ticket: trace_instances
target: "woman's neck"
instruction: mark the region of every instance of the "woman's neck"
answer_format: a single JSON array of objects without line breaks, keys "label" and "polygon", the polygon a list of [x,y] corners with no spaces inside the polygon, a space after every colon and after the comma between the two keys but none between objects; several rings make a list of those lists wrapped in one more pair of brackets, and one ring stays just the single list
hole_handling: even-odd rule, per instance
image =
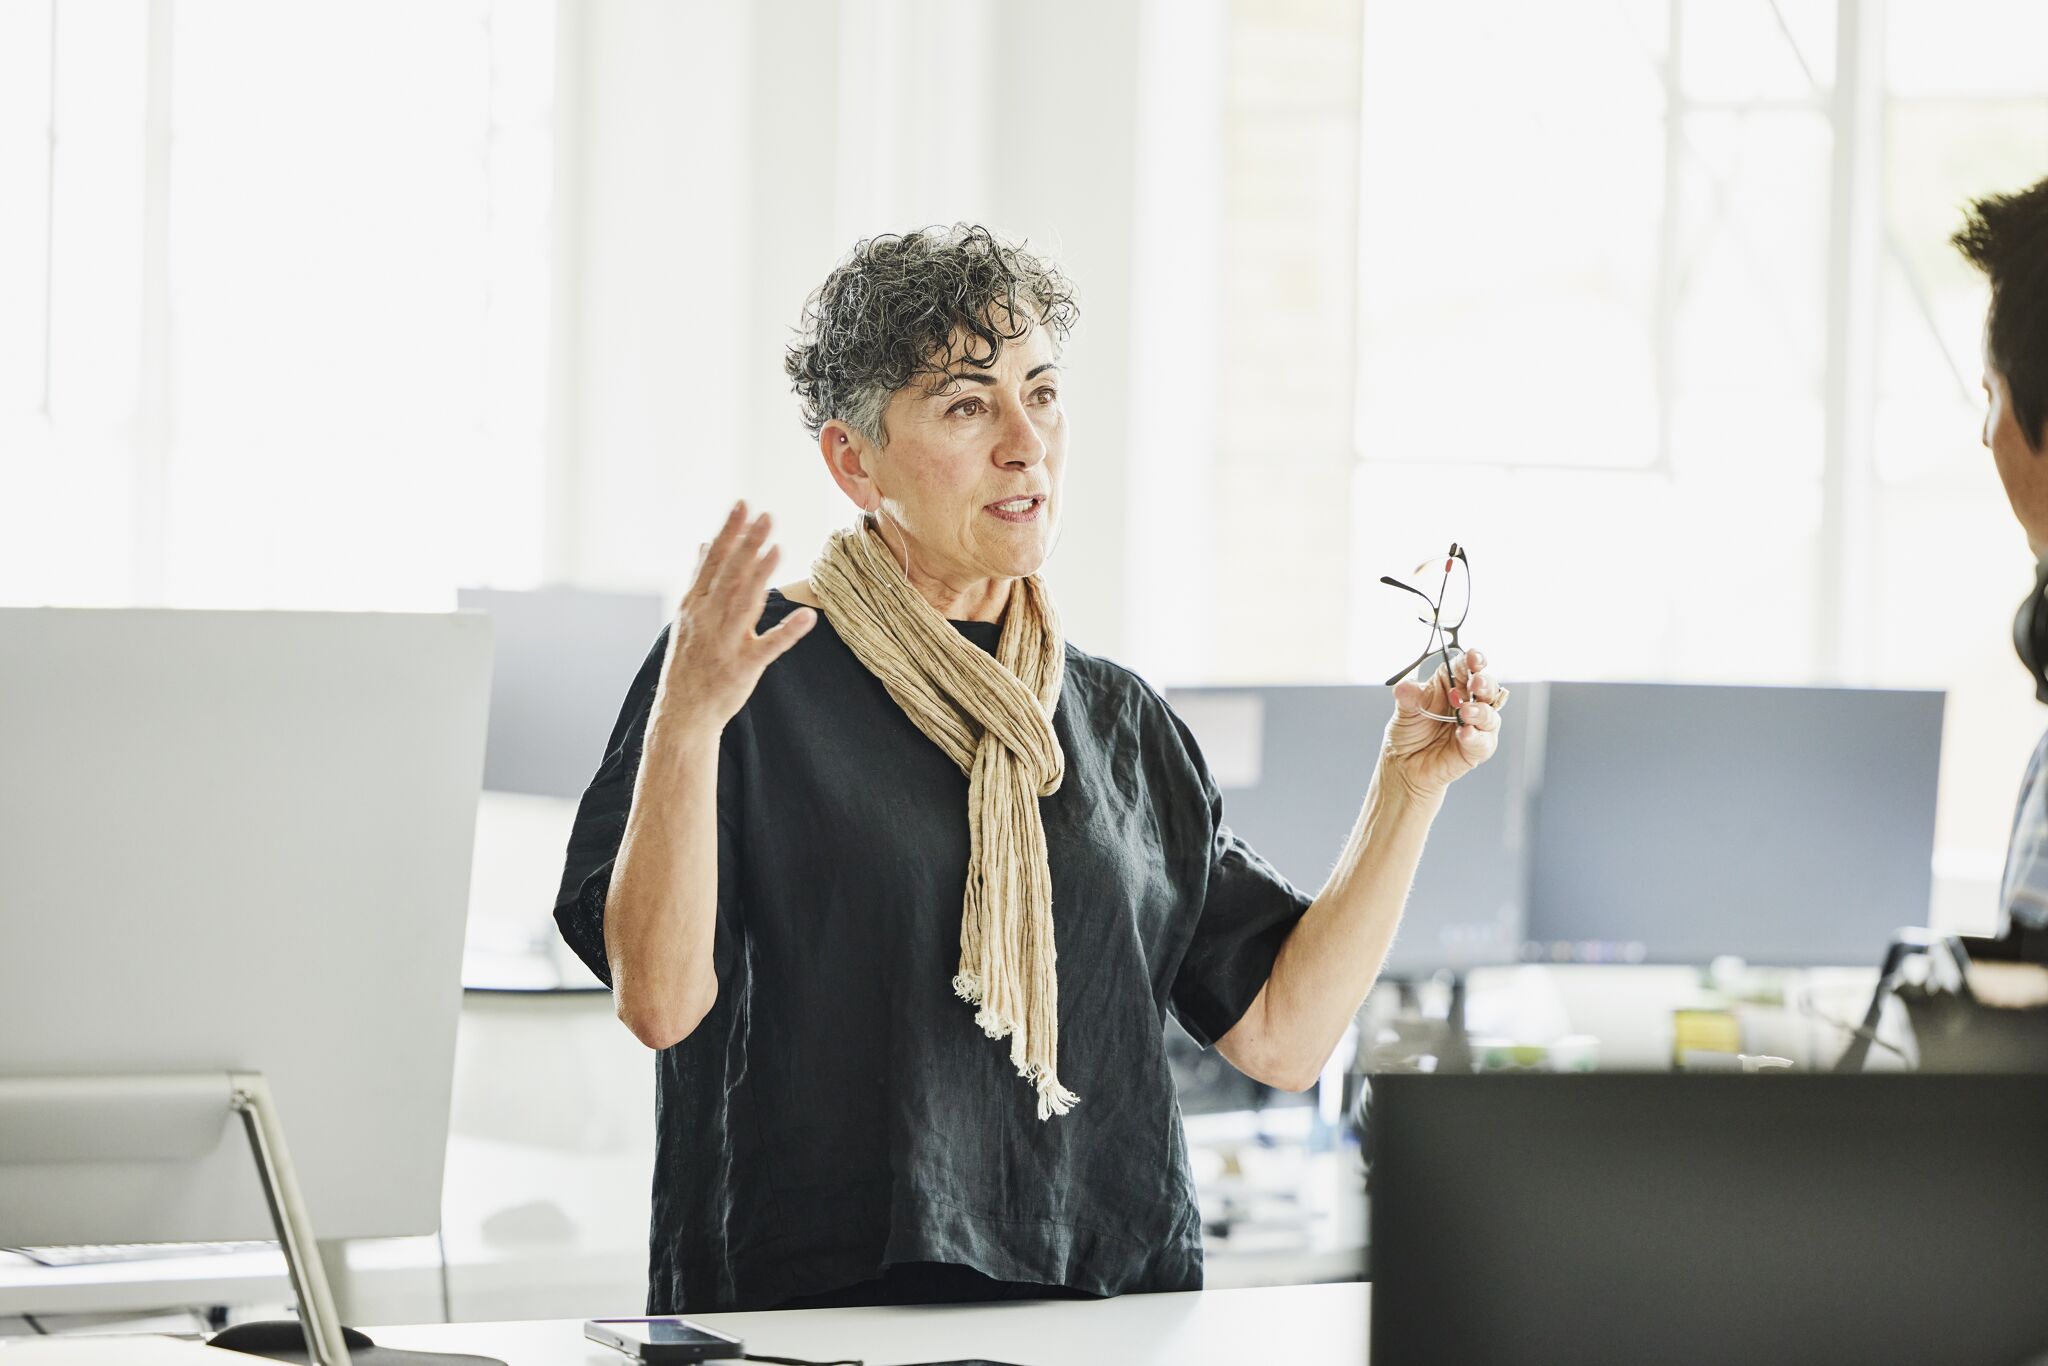
[{"label": "woman's neck", "polygon": [[[999,622],[1007,606],[1008,593],[1013,580],[993,580],[985,581],[995,596],[978,600],[971,590],[957,591],[943,585],[932,584],[913,578],[913,588],[947,620]],[[782,596],[799,605],[820,609],[822,605],[807,579],[780,586],[776,589]]]},{"label": "woman's neck", "polygon": [[1002,620],[1013,581],[1006,579],[981,580],[962,587],[912,574],[912,587],[942,616],[949,620],[996,623]]},{"label": "woman's neck", "polygon": [[887,518],[876,518],[876,527],[891,555],[902,569],[914,590],[943,617],[950,620],[999,623],[1006,607],[1013,580],[1005,578],[970,578],[956,581],[929,574],[906,533]]},{"label": "woman's neck", "polygon": [[[924,574],[913,549],[906,555],[903,533],[885,523],[879,528],[886,546],[916,592],[942,616],[949,620],[997,623],[1002,620],[1015,579],[1006,578],[979,578],[956,582]],[[776,589],[782,596],[800,605],[818,608],[823,607],[807,578]]]}]

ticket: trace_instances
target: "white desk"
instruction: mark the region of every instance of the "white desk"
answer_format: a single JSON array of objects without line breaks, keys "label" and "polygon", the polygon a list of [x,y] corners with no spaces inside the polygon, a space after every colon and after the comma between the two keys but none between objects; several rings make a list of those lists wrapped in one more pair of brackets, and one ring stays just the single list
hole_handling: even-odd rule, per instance
[{"label": "white desk", "polygon": [[[696,1315],[705,1325],[744,1339],[750,1352],[822,1360],[857,1358],[872,1366],[981,1357],[1028,1366],[1241,1366],[1309,1362],[1324,1366],[1363,1366],[1367,1359],[1369,1285],[1347,1284],[1122,1296],[1106,1300]],[[629,1358],[583,1339],[581,1319],[380,1328],[366,1330],[378,1344],[420,1350],[476,1353],[498,1357],[510,1366],[625,1366]]]}]

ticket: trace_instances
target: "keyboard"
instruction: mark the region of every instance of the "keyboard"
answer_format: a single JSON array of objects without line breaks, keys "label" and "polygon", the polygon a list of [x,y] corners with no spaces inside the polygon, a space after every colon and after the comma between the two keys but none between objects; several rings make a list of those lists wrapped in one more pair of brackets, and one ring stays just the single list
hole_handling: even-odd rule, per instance
[{"label": "keyboard", "polygon": [[219,1255],[276,1248],[276,1242],[249,1241],[244,1242],[103,1244],[54,1247],[7,1247],[0,1250],[21,1254],[44,1267],[69,1267],[135,1261]]}]

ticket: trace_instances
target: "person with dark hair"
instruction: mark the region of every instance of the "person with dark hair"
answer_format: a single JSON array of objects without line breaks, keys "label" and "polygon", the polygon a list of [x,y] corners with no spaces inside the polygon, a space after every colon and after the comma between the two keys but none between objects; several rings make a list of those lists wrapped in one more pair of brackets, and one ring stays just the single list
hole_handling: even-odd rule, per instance
[{"label": "person with dark hair", "polygon": [[784,364],[829,474],[859,513],[798,581],[773,590],[769,519],[736,506],[699,558],[694,580],[630,688],[604,759],[578,810],[555,911],[563,936],[613,993],[621,1021],[659,1056],[648,1311],[656,1313],[1199,1289],[1202,1228],[1164,1045],[1166,1012],[1252,1077],[1292,1091],[1312,1086],[1384,961],[1429,828],[1452,781],[1492,755],[1505,693],[1479,653],[1451,654],[1424,679],[1404,678],[1357,823],[1318,896],[1298,891],[1232,833],[1195,740],[1158,694],[1129,671],[1067,643],[1040,569],[1058,538],[1069,436],[1060,353],[1077,317],[1072,289],[1051,262],[964,224],[861,241],[809,300]]},{"label": "person with dark hair", "polygon": [[[1983,384],[1988,406],[1982,434],[2015,515],[2038,562],[2034,586],[2015,617],[2014,647],[2036,681],[2037,699],[2048,704],[2048,488],[2048,178],[2022,191],[1985,197],[1970,206],[1965,224],[1952,238],[1953,244],[1989,278],[1990,301],[1983,333]],[[2001,886],[2001,940],[2010,954],[2048,963],[2048,734],[2043,735],[2027,768],[2015,814]]]}]

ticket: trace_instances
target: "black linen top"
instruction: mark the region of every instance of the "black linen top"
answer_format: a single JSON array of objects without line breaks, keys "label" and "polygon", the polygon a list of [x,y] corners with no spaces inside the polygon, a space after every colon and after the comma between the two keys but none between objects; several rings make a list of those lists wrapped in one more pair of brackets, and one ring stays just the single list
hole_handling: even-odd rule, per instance
[{"label": "black linen top", "polygon": [[[1196,742],[1158,694],[1128,670],[1069,646],[1054,724],[1067,761],[1061,790],[1039,801],[1049,850],[1059,989],[1059,1078],[1082,1099],[1069,1115],[1037,1120],[1034,1093],[953,992],[969,844],[966,777],[911,721],[823,619],[767,672],[720,741],[716,1005],[690,1037],[658,1054],[648,1313],[756,1309],[877,1277],[888,1264],[922,1261],[963,1264],[999,1280],[1059,1285],[1094,1294],[1200,1288],[1200,1222],[1162,1035],[1166,1009],[1204,1046],[1223,1036],[1251,1005],[1308,899],[1232,834]],[[664,631],[631,685],[604,759],[576,815],[555,915],[564,938],[607,983],[602,918],[666,647]],[[954,622],[966,638],[993,654],[999,625]],[[760,628],[782,620],[795,604],[771,593]]]}]

